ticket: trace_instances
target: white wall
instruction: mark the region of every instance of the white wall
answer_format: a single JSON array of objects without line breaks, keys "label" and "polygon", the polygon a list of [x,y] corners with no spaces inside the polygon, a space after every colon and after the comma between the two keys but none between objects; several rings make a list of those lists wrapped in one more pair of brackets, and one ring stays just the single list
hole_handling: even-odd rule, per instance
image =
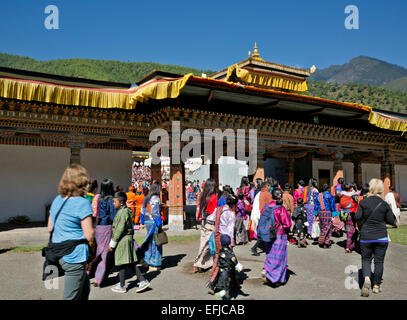
[{"label": "white wall", "polygon": [[25,215],[29,217],[31,221],[44,221],[45,217],[45,205],[51,202],[57,194],[58,184],[63,172],[69,164],[70,156],[70,149],[66,148],[42,147],[32,146],[0,145],[0,222],[7,222],[8,218],[19,215]]},{"label": "white wall", "polygon": [[380,168],[380,164],[374,164],[366,163],[362,163],[362,180],[363,184],[368,183],[371,179],[376,178],[380,179],[381,177]]},{"label": "white wall", "polygon": [[343,165],[343,169],[344,179],[346,183],[349,183],[354,182],[354,167],[353,163],[349,162],[343,162],[342,165]]},{"label": "white wall", "polygon": [[397,192],[401,195],[403,201],[407,200],[407,165],[395,165],[395,176],[396,182],[391,182],[393,183],[395,187]]},{"label": "white wall", "polygon": [[132,150],[119,150],[97,149],[82,149],[80,155],[81,161],[81,165],[85,167],[90,175],[91,179],[97,179],[99,186],[102,180],[108,178],[112,180],[115,188],[119,185],[123,186],[126,192],[131,183],[132,154]]}]

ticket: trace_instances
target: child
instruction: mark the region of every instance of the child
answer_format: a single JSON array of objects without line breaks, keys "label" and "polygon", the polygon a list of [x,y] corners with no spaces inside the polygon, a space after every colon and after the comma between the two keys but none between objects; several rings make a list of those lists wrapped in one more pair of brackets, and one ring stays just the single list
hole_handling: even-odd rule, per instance
[{"label": "child", "polygon": [[307,242],[305,238],[306,228],[306,224],[308,224],[307,219],[307,213],[303,203],[303,199],[298,197],[297,202],[297,206],[294,210],[294,211],[291,217],[295,224],[293,230],[294,236],[297,235],[298,237],[298,246],[299,248],[303,247],[307,247]]},{"label": "child", "polygon": [[114,194],[113,203],[117,211],[116,215],[113,221],[112,230],[112,235],[108,250],[111,251],[115,248],[115,265],[119,267],[119,278],[120,282],[114,287],[113,286],[112,291],[120,293],[124,293],[127,291],[125,285],[125,272],[130,266],[134,267],[139,282],[137,292],[141,292],[151,285],[142,275],[135,263],[137,260],[133,239],[133,233],[134,235],[133,226],[134,214],[132,210],[126,206],[127,199],[126,192],[120,191]]},{"label": "child", "polygon": [[235,287],[239,287],[236,278],[235,269],[237,268],[241,270],[241,266],[238,262],[236,257],[231,247],[230,248],[231,241],[230,237],[226,234],[222,234],[220,240],[222,247],[219,252],[218,264],[219,270],[217,278],[215,281],[215,288],[221,291],[217,293],[216,292],[215,297],[217,300],[226,299],[226,300],[230,299],[230,291]]}]

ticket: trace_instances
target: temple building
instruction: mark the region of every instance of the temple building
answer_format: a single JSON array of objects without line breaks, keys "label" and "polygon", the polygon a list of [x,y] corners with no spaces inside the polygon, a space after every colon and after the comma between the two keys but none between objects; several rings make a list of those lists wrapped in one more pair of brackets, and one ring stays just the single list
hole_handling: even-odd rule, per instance
[{"label": "temple building", "polygon": [[[407,141],[404,134],[407,129],[407,115],[380,110],[368,106],[324,99],[303,95],[307,90],[306,80],[316,68],[300,69],[264,61],[256,47],[247,59],[209,76],[179,75],[156,70],[139,81],[135,85],[53,75],[0,67],[0,169],[2,181],[0,196],[0,222],[6,222],[9,217],[26,214],[32,221],[44,221],[45,207],[55,197],[59,180],[64,169],[71,163],[80,163],[86,167],[91,177],[100,181],[107,177],[126,188],[132,183],[133,150],[143,157],[156,142],[149,139],[151,131],[159,127],[172,134],[174,121],[179,121],[181,133],[186,129],[196,129],[205,137],[204,132],[208,129],[234,130],[245,129],[247,134],[238,138],[245,140],[246,153],[257,158],[257,168],[252,177],[274,176],[282,183],[287,182],[294,186],[298,179],[316,178],[321,183],[331,183],[341,176],[360,185],[375,177],[384,179],[387,190],[393,184],[402,197],[407,197]],[[184,192],[185,170],[183,162],[171,162],[169,175],[168,212],[169,226],[173,229],[183,229],[185,219],[185,196]],[[208,175],[219,181],[220,176],[218,158],[208,160],[204,151],[202,157],[208,167]],[[248,129],[257,129],[257,154],[250,154]],[[160,180],[162,172],[160,164],[151,164],[151,179]],[[189,143],[181,140],[181,147]],[[174,151],[171,143],[169,153]],[[228,148],[224,140],[224,150]]]}]

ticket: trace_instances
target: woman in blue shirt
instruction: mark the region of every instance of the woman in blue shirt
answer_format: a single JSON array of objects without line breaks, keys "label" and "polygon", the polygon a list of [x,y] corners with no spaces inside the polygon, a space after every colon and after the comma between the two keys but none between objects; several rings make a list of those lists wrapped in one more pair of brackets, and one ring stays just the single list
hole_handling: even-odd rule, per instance
[{"label": "woman in blue shirt", "polygon": [[102,282],[108,277],[110,270],[113,266],[113,257],[108,248],[111,238],[113,221],[116,214],[116,210],[113,203],[114,189],[112,180],[106,179],[101,182],[101,191],[97,208],[97,214],[95,232],[95,238],[97,246],[96,255],[89,268],[89,275],[95,277],[94,286],[101,286]]},{"label": "woman in blue shirt", "polygon": [[[51,241],[54,243],[59,243],[71,240],[78,240],[85,239],[90,242],[94,236],[94,231],[92,223],[92,210],[89,201],[84,198],[89,184],[89,176],[85,168],[77,164],[72,164],[63,174],[59,184],[58,191],[59,195],[53,200],[50,210],[50,214],[48,222],[48,231],[52,233]],[[59,261],[59,263],[65,273],[63,300],[87,300],[90,292],[89,278],[86,272],[86,264],[89,253],[88,244],[84,243],[76,246],[71,253],[62,257]],[[56,221],[55,218],[59,211],[59,214]]]},{"label": "woman in blue shirt", "polygon": [[329,248],[331,244],[331,236],[332,222],[332,218],[339,215],[336,209],[335,202],[335,197],[330,194],[328,184],[324,183],[322,187],[322,193],[315,193],[314,204],[314,215],[318,216],[320,225],[320,235],[318,241],[320,246],[324,248]]}]

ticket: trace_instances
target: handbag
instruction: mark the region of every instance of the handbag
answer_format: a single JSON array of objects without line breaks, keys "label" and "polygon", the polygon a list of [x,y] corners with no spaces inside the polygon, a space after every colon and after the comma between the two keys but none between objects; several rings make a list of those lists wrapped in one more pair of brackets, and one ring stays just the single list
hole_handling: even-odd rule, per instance
[{"label": "handbag", "polygon": [[[43,270],[42,279],[44,281],[48,279],[52,279],[56,277],[58,276],[54,275],[52,271],[47,268],[48,266],[55,265],[54,263],[50,263],[48,258],[47,256],[49,249],[50,244],[52,243],[51,239],[56,225],[57,219],[62,209],[69,198],[69,196],[63,203],[60,208],[55,217],[54,225],[50,235],[48,246],[43,248],[42,251],[42,256],[46,258],[45,259],[43,266]],[[57,265],[59,271],[58,275],[63,275],[65,273],[59,265]]]},{"label": "handbag", "polygon": [[318,238],[320,234],[320,228],[319,223],[318,221],[314,221],[312,226],[311,237],[314,238]]},{"label": "handbag", "polygon": [[168,243],[168,238],[166,232],[160,227],[154,237],[155,241],[157,246],[163,245]]}]

